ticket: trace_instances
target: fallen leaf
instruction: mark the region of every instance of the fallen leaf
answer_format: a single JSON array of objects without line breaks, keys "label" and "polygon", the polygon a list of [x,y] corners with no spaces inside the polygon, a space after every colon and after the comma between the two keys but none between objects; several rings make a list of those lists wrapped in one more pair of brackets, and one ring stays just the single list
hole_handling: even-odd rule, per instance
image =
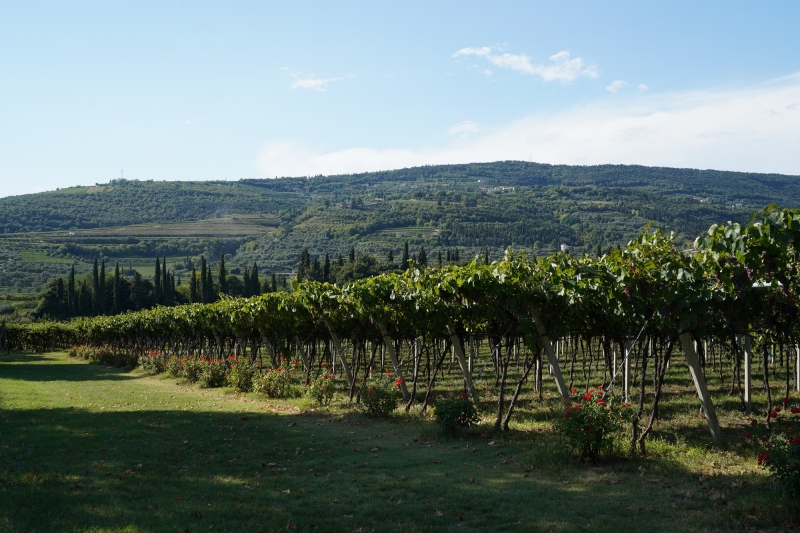
[{"label": "fallen leaf", "polygon": [[280,491],[285,494],[289,494],[291,493],[290,489],[287,489],[283,491]]},{"label": "fallen leaf", "polygon": [[439,517],[443,516],[443,512],[437,509],[435,510],[435,514],[438,518]]},{"label": "fallen leaf", "polygon": [[401,505],[401,504],[405,503],[404,500],[400,499],[397,501],[397,505]]}]

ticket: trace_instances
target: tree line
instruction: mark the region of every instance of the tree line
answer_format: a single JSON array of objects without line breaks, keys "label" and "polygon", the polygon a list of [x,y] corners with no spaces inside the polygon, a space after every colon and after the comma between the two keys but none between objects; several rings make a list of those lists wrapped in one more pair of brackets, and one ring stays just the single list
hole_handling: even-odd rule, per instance
[{"label": "tree line", "polygon": [[153,280],[145,278],[137,270],[131,275],[126,275],[117,261],[113,272],[107,272],[105,260],[94,259],[92,274],[78,277],[73,266],[66,279],[62,276],[49,280],[39,296],[39,303],[33,314],[34,318],[46,318],[60,320],[72,318],[111,315],[148,309],[158,306],[171,306],[192,303],[214,303],[223,295],[238,297],[250,297],[283,289],[287,286],[285,279],[279,279],[274,272],[270,275],[261,279],[257,263],[253,263],[252,267],[245,267],[242,278],[227,272],[224,254],[221,254],[216,276],[204,256],[200,258],[200,269],[192,268],[188,284],[183,284],[181,278],[167,268],[167,258],[156,257]]},{"label": "tree line", "polygon": [[[307,248],[302,250],[298,265],[296,278],[297,282],[310,281],[329,282],[340,286],[348,282],[366,278],[386,273],[400,273],[407,270],[411,262],[424,267],[433,266],[440,268],[444,266],[462,264],[458,248],[439,249],[435,257],[430,260],[423,244],[416,252],[410,253],[409,248],[409,242],[405,241],[399,262],[395,260],[394,253],[391,249],[387,252],[385,259],[381,260],[371,253],[356,253],[355,248],[351,247],[346,258],[339,253],[332,261],[327,251],[321,259],[319,256],[312,258]],[[489,263],[489,251],[486,247],[481,258],[485,265]]]}]

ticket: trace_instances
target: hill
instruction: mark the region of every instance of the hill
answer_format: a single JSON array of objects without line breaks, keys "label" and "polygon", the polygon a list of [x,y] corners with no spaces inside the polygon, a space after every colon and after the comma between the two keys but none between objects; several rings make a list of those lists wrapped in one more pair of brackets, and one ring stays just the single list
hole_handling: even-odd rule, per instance
[{"label": "hill", "polygon": [[170,267],[186,268],[199,254],[218,259],[220,253],[232,254],[233,267],[257,262],[261,268],[286,273],[295,269],[301,250],[308,247],[312,255],[347,253],[351,247],[383,257],[390,249],[397,255],[406,240],[413,251],[424,245],[430,258],[440,250],[460,248],[461,258],[468,258],[488,247],[494,257],[510,244],[537,254],[555,250],[563,243],[588,252],[626,242],[648,223],[675,233],[686,243],[713,224],[730,220],[746,222],[750,213],[774,202],[787,207],[800,207],[800,176],[615,165],[573,166],[507,161],[481,164],[426,166],[399,170],[348,175],[242,180],[235,182],[165,182],[114,180],[110,183],[0,199],[0,292],[36,292],[51,275],[64,272],[75,262],[79,272],[88,272],[88,261],[98,255],[148,274],[156,254],[170,256]]}]

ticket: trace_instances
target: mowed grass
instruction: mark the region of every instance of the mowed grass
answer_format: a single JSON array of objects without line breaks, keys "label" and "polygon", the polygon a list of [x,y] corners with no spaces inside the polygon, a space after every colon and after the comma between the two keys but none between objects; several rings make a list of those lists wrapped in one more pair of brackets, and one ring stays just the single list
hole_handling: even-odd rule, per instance
[{"label": "mowed grass", "polygon": [[[524,407],[512,431],[495,435],[490,429],[488,405],[482,426],[457,438],[443,438],[425,416],[398,413],[390,420],[369,420],[342,402],[329,409],[312,409],[302,401],[273,401],[224,389],[202,390],[171,379],[89,364],[60,353],[33,355],[0,355],[0,532],[87,531],[503,531],[782,531],[797,523],[795,504],[776,490],[754,463],[754,452],[748,448],[711,449],[693,403],[673,402],[683,423],[661,433],[650,445],[648,456],[595,464],[570,462],[549,426],[559,407],[553,395]],[[743,416],[722,416],[741,422]]]}]

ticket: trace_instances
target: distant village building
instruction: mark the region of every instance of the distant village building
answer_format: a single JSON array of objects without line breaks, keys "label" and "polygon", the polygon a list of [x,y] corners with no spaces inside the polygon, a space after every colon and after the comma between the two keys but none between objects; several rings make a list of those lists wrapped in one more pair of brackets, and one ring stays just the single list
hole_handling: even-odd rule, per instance
[{"label": "distant village building", "polygon": [[560,251],[565,252],[573,252],[574,250],[575,249],[571,246],[562,243],[560,246]]}]

